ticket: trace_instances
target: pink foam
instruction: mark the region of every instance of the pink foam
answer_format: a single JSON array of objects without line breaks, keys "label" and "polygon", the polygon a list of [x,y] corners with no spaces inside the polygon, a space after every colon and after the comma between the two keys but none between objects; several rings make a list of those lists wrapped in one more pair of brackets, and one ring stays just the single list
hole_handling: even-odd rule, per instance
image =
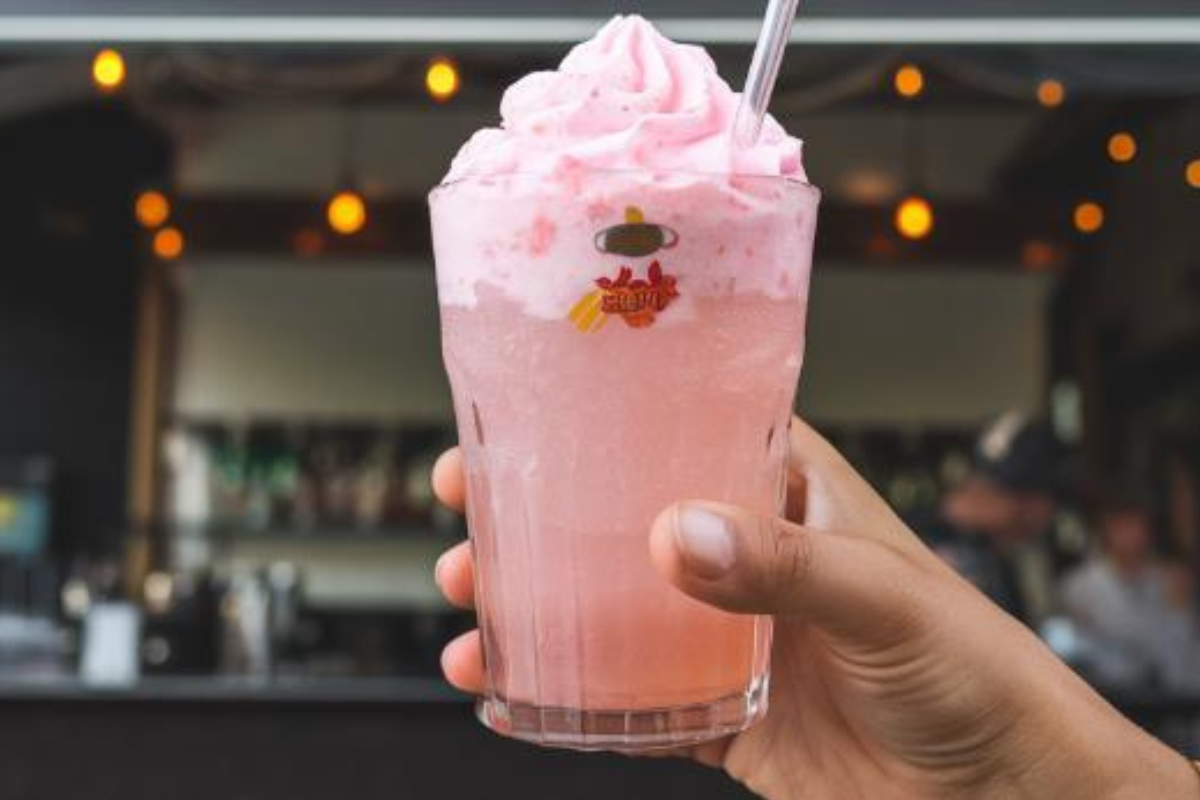
[{"label": "pink foam", "polygon": [[672,42],[641,16],[615,16],[595,37],[573,48],[556,71],[534,72],[510,86],[501,103],[502,125],[481,130],[465,144],[453,162],[447,180],[518,172],[567,173],[570,166],[606,169],[649,169],[778,176],[804,180],[800,140],[788,135],[773,118],[767,117],[759,142],[750,147],[736,147],[731,131],[740,96],[718,75],[714,62],[701,47]]}]

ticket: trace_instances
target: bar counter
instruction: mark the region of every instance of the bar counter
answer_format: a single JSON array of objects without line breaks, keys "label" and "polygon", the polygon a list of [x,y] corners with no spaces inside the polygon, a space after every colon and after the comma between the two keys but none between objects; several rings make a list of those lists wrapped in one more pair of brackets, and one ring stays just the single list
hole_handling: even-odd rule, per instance
[{"label": "bar counter", "polygon": [[[277,679],[199,678],[147,678],[131,686],[92,687],[74,679],[0,682],[0,798],[7,800],[53,800],[81,796],[135,800],[284,800],[518,798],[525,800],[588,800],[684,798],[691,800],[744,800],[751,796],[718,772],[673,759],[642,759],[541,749],[492,735],[473,719],[471,701],[436,678],[340,679]],[[1200,697],[1147,692],[1107,693],[1116,706],[1149,727],[1200,719]]]},{"label": "bar counter", "polygon": [[751,797],[718,772],[674,759],[638,759],[609,754],[582,754],[541,749],[492,735],[474,720],[470,700],[434,678],[388,679],[299,679],[149,678],[128,687],[94,687],[75,680],[0,681],[0,798],[7,800],[58,800],[69,797],[133,800],[328,800],[514,798],[525,800],[651,800],[686,797],[690,800],[730,800]]},{"label": "bar counter", "polygon": [[196,676],[192,677],[148,677],[129,684],[90,684],[76,678],[20,679],[0,679],[0,703],[10,704],[75,701],[83,703],[184,703],[195,702],[228,703],[324,703],[398,705],[421,704],[447,704],[463,707],[469,706],[470,699],[437,678],[317,678],[283,677],[261,678]]}]

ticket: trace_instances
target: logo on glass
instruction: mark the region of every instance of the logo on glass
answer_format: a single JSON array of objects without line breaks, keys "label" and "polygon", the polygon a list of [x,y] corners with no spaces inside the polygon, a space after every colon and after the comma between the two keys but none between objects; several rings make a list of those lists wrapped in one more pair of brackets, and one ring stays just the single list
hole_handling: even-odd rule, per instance
[{"label": "logo on glass", "polygon": [[[653,324],[657,316],[679,295],[675,277],[664,273],[660,260],[656,259],[648,266],[645,278],[635,278],[633,268],[623,264],[614,276],[605,275],[594,280],[596,288],[583,296],[570,311],[569,319],[582,333],[599,331],[612,316],[619,316],[631,328],[644,328]],[[602,253],[633,257],[648,257],[661,250],[674,248],[680,241],[679,233],[668,227],[646,221],[641,209],[631,206],[625,210],[625,222],[599,231],[594,238],[594,246]]]}]

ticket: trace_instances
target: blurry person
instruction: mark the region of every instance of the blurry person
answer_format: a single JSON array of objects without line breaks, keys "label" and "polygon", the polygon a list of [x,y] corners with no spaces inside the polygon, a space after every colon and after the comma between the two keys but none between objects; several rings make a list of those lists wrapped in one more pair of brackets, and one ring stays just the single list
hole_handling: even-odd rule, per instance
[{"label": "blurry person", "polygon": [[1022,556],[1030,554],[1030,546],[1051,529],[1058,510],[1065,450],[1049,426],[1011,411],[998,418],[980,433],[969,475],[945,495],[937,509],[916,515],[908,521],[934,552],[1010,614],[1028,623],[1040,615],[1048,595],[1048,569],[1039,569],[1034,558],[1025,558],[1027,568],[1022,569]]},{"label": "blurry person", "polygon": [[1076,625],[1082,641],[1081,666],[1099,683],[1114,687],[1158,685],[1168,688],[1200,688],[1200,641],[1185,570],[1170,565],[1157,558],[1151,512],[1145,504],[1126,498],[1103,503],[1096,514],[1100,549],[1064,579],[1062,594],[1063,611]]}]

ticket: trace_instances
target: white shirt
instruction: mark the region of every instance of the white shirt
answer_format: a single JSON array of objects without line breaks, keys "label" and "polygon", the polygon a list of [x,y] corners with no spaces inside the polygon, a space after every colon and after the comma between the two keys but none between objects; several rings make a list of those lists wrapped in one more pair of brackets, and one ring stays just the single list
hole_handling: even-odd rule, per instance
[{"label": "white shirt", "polygon": [[1062,593],[1063,608],[1089,643],[1089,665],[1101,682],[1117,686],[1137,685],[1156,679],[1169,688],[1200,688],[1200,633],[1193,615],[1186,610],[1174,607],[1168,600],[1164,569],[1156,565],[1148,566],[1135,576],[1122,576],[1104,556],[1094,556],[1066,577]]}]

